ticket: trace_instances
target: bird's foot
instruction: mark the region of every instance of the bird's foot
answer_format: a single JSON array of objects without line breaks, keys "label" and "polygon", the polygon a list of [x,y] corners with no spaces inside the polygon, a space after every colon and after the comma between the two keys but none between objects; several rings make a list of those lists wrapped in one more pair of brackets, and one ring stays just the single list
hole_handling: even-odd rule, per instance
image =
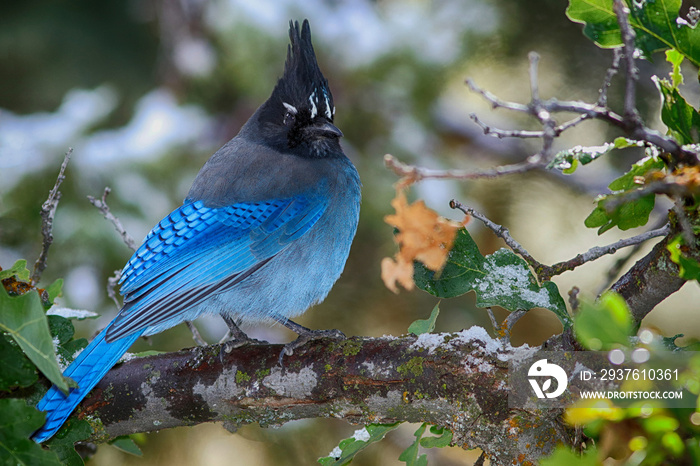
[{"label": "bird's foot", "polygon": [[223,344],[222,351],[226,353],[229,353],[237,348],[248,345],[255,345],[270,344],[266,341],[251,338],[239,328],[236,322],[231,318],[227,316],[222,316],[229,329],[225,336],[219,343]]},{"label": "bird's foot", "polygon": [[222,340],[221,344],[223,344],[222,348],[222,352],[229,353],[235,349],[238,348],[249,345],[260,345],[269,344],[269,342],[252,338],[245,336],[245,338],[230,338]]},{"label": "bird's foot", "polygon": [[284,356],[292,356],[295,350],[309,342],[315,340],[327,338],[335,340],[343,340],[347,338],[342,332],[336,329],[324,330],[317,330],[305,329],[299,336],[297,339],[285,345],[279,356],[279,364],[282,365]]}]

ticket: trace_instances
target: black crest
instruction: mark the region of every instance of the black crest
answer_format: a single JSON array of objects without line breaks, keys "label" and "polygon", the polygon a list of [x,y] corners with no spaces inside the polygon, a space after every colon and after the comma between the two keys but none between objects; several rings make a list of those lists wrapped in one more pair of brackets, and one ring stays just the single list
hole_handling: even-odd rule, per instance
[{"label": "black crest", "polygon": [[304,108],[309,110],[311,119],[313,119],[318,115],[326,117],[329,121],[333,121],[333,98],[326,79],[323,75],[318,65],[311,39],[311,34],[308,20],[304,20],[300,31],[299,23],[290,21],[289,37],[291,42],[288,48],[284,74],[279,80],[272,94],[271,99],[276,101],[275,105],[289,104],[300,110]]}]

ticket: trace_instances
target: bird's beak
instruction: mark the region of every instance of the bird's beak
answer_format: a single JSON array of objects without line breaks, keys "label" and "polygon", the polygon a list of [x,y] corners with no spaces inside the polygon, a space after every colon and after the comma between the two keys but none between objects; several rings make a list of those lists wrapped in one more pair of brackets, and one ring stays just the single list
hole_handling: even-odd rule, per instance
[{"label": "bird's beak", "polygon": [[343,137],[343,134],[340,129],[339,129],[329,121],[323,121],[316,124],[307,127],[306,130],[310,135],[317,137],[334,138],[338,138]]}]

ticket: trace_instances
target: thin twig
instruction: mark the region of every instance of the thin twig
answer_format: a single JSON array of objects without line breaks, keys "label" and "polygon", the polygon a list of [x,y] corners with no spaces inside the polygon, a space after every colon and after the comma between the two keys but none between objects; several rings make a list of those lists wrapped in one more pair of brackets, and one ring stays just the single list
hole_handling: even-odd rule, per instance
[{"label": "thin twig", "polygon": [[[551,114],[565,112],[580,114],[577,118],[554,129],[554,135],[558,136],[562,131],[574,126],[584,120],[591,119],[601,120],[621,129],[631,138],[656,145],[663,151],[674,155],[677,161],[692,165],[698,165],[698,155],[691,150],[683,147],[671,137],[662,134],[645,126],[638,117],[631,119],[627,116],[623,117],[605,106],[598,103],[594,104],[578,101],[560,101],[554,98],[538,102],[538,108]],[[493,108],[504,108],[533,115],[532,106],[501,100],[493,94],[479,87],[469,78],[466,82],[471,90],[481,95],[490,102]],[[490,128],[490,132],[494,132],[494,128]],[[546,133],[542,131],[542,138]]]},{"label": "thin twig", "polygon": [[601,87],[599,91],[599,97],[596,105],[603,107],[607,107],[607,94],[612,82],[613,77],[618,73],[619,69],[619,65],[622,54],[622,51],[620,47],[613,49],[613,61],[611,65],[607,70],[605,78]]},{"label": "thin twig", "polygon": [[454,199],[450,201],[450,207],[454,209],[458,209],[482,222],[488,228],[494,232],[498,236],[503,239],[506,244],[516,253],[522,257],[532,268],[538,271],[546,267],[541,263],[535,259],[526,251],[524,247],[517,242],[510,234],[508,229],[491,221],[487,217],[470,207],[464,205],[460,202]]},{"label": "thin twig", "polygon": [[576,256],[568,261],[560,262],[549,267],[545,267],[540,276],[543,281],[547,281],[552,277],[573,269],[585,263],[593,261],[605,255],[614,254],[619,249],[639,244],[647,241],[653,238],[667,235],[672,231],[669,223],[660,228],[648,231],[639,235],[632,237],[623,239],[609,245],[601,247],[594,247],[583,253]]},{"label": "thin twig", "polygon": [[200,333],[193,323],[193,322],[189,321],[185,321],[185,323],[191,332],[192,334],[193,339],[198,346],[207,346],[206,342],[202,337]]},{"label": "thin twig", "polygon": [[578,309],[580,305],[580,300],[579,302],[578,296],[580,292],[580,290],[577,286],[573,286],[569,291],[568,293],[569,299],[569,304],[573,312],[575,313]]},{"label": "thin twig", "polygon": [[491,306],[490,306],[486,308],[487,314],[488,315],[492,325],[494,331],[498,332],[499,328],[498,324],[493,313],[492,308]]},{"label": "thin twig", "polygon": [[102,212],[103,216],[112,223],[125,244],[133,251],[136,251],[138,245],[124,228],[118,218],[112,214],[110,209],[106,201],[107,196],[110,194],[111,190],[109,187],[105,187],[105,189],[101,199],[97,199],[92,196],[87,196],[88,200],[97,208]]},{"label": "thin twig", "polygon": [[554,140],[557,136],[555,132],[556,122],[552,117],[552,112],[549,111],[540,99],[538,73],[539,55],[534,52],[530,52],[528,56],[530,63],[529,70],[531,93],[531,101],[530,105],[533,113],[542,125],[544,134],[542,138],[543,142],[543,147],[541,152],[541,156],[547,163],[551,159]]},{"label": "thin twig", "polygon": [[660,228],[648,231],[639,235],[621,240],[606,246],[594,247],[583,253],[576,256],[568,261],[560,262],[551,266],[547,266],[534,259],[510,234],[508,229],[491,221],[487,217],[471,208],[453,199],[449,202],[451,208],[458,209],[480,221],[504,241],[514,252],[522,257],[535,271],[542,282],[550,280],[554,276],[573,269],[585,263],[590,262],[608,254],[613,254],[619,249],[639,244],[655,237],[666,236],[670,231],[670,223]]},{"label": "thin twig", "polygon": [[[479,118],[475,113],[471,113],[469,116],[477,125],[481,127],[485,135],[495,137],[499,139],[508,138],[519,138],[523,139],[534,138],[541,138],[545,137],[546,131],[519,130],[505,130],[491,127],[483,122]],[[570,128],[590,118],[586,115],[582,114],[560,125],[553,128],[554,135],[558,136],[562,133]]]},{"label": "thin twig", "polygon": [[505,333],[505,337],[507,338],[507,342],[511,340],[512,330],[515,324],[523,317],[524,317],[527,311],[523,309],[517,309],[517,310],[509,314],[504,323],[506,332]]},{"label": "thin twig", "polygon": [[640,118],[636,108],[636,86],[638,78],[638,71],[635,61],[635,38],[636,34],[629,22],[629,9],[622,0],[614,0],[613,5],[613,9],[616,15],[618,24],[620,28],[626,63],[626,68],[627,74],[626,79],[624,103],[624,108],[625,118],[636,125],[640,123]]},{"label": "thin twig", "polygon": [[35,284],[40,280],[41,276],[47,265],[48,250],[53,242],[53,234],[52,236],[53,223],[58,205],[61,195],[59,188],[65,178],[64,174],[72,153],[74,149],[70,148],[65,154],[55,183],[53,187],[50,191],[47,200],[42,204],[41,211],[42,225],[41,229],[43,238],[42,249],[38,258],[35,263],[30,283]]},{"label": "thin twig", "polygon": [[545,135],[543,131],[513,130],[506,130],[494,128],[491,127],[482,122],[475,113],[471,113],[469,116],[477,125],[481,127],[485,135],[496,137],[500,139],[513,137],[525,139],[528,138],[541,138]]},{"label": "thin twig", "polygon": [[465,81],[470,90],[481,95],[490,102],[493,108],[504,108],[525,113],[530,113],[530,108],[526,105],[502,100],[489,91],[484,90],[477,86],[471,78],[469,78]]},{"label": "thin twig", "polygon": [[498,166],[490,169],[478,171],[458,170],[454,169],[448,170],[442,170],[430,169],[402,163],[395,157],[387,153],[384,157],[385,166],[390,169],[400,177],[405,178],[411,182],[417,182],[426,179],[455,179],[462,180],[473,179],[494,178],[500,176],[525,172],[543,167],[542,163],[535,161],[530,158],[523,162],[508,165]]},{"label": "thin twig", "polygon": [[107,286],[106,288],[108,297],[113,300],[117,308],[117,309],[121,309],[121,305],[118,299],[117,295],[116,288],[120,280],[122,271],[120,270],[115,270],[114,275],[107,279]]}]

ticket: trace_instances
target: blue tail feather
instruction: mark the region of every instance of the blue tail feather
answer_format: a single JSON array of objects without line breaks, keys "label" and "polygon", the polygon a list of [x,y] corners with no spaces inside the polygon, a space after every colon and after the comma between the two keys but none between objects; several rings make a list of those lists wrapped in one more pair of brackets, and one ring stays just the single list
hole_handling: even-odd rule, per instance
[{"label": "blue tail feather", "polygon": [[137,332],[110,343],[105,342],[106,328],[83,350],[64,372],[64,376],[70,377],[78,384],[78,388],[71,389],[68,395],[53,385],[37,405],[37,409],[46,412],[46,422],[44,426],[33,434],[32,438],[38,443],[43,442],[54,435],[81,401],[114,365],[144,331]]}]

